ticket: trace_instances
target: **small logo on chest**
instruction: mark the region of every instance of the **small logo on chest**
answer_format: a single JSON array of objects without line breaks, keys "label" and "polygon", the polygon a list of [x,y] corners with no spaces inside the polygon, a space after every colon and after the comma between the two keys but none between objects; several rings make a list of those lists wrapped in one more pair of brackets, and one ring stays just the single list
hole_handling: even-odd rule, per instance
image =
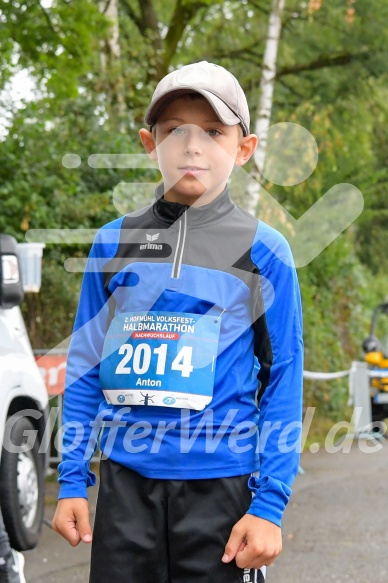
[{"label": "small logo on chest", "polygon": [[140,244],[140,250],[162,250],[163,246],[162,244],[157,244],[153,242],[159,238],[160,234],[161,233],[157,233],[153,235],[149,234],[146,234],[146,237],[147,243],[143,244]]}]

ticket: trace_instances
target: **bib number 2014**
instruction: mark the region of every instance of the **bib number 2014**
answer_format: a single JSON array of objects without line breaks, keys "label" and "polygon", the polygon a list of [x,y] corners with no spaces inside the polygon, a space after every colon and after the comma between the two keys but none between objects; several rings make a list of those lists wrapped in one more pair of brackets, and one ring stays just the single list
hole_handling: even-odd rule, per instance
[{"label": "bib number 2014", "polygon": [[[164,344],[151,349],[150,345],[146,343],[139,343],[134,350],[132,344],[124,344],[120,346],[118,353],[123,356],[116,369],[116,374],[131,374],[133,369],[134,374],[144,374],[148,373],[152,362],[156,356],[156,374],[160,375],[164,375],[166,370],[168,345]],[[193,371],[192,360],[192,354],[193,348],[189,346],[183,346],[171,363],[171,370],[181,372],[181,376],[188,378]]]}]

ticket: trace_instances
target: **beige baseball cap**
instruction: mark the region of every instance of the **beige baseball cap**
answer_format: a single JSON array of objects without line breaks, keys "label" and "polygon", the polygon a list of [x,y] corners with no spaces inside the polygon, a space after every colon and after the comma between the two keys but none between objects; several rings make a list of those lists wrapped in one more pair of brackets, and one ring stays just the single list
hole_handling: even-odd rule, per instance
[{"label": "beige baseball cap", "polygon": [[245,94],[236,78],[231,73],[221,66],[205,61],[187,65],[170,73],[163,78],[157,86],[145,115],[145,122],[151,127],[155,124],[162,109],[175,98],[188,93],[195,92],[204,96],[213,108],[219,119],[226,125],[234,125],[239,124],[242,128],[244,136],[249,135],[250,118],[248,105]]}]

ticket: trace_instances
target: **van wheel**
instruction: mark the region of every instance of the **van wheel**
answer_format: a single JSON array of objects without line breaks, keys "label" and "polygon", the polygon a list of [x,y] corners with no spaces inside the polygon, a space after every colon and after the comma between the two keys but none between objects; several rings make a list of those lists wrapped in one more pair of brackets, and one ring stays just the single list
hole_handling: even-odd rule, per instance
[{"label": "van wheel", "polygon": [[0,471],[0,494],[1,508],[5,525],[10,541],[11,547],[20,551],[28,550],[34,548],[37,544],[43,520],[44,502],[44,470],[39,452],[39,439],[35,438],[33,448],[28,443],[28,436],[37,433],[30,420],[25,417],[19,417],[14,423],[10,435],[11,443],[15,446],[29,445],[25,448],[19,446],[17,452],[8,451],[4,444],[2,452]]}]

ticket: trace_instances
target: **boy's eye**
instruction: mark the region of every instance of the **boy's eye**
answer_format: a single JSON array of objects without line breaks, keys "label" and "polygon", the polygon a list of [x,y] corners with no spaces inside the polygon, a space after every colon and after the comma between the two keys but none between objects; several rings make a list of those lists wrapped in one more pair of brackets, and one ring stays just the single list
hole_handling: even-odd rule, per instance
[{"label": "boy's eye", "polygon": [[215,137],[219,135],[220,135],[220,131],[216,129],[209,129],[207,132],[210,137]]},{"label": "boy's eye", "polygon": [[170,133],[174,135],[183,135],[185,133],[185,129],[181,127],[178,127],[170,129]]}]

